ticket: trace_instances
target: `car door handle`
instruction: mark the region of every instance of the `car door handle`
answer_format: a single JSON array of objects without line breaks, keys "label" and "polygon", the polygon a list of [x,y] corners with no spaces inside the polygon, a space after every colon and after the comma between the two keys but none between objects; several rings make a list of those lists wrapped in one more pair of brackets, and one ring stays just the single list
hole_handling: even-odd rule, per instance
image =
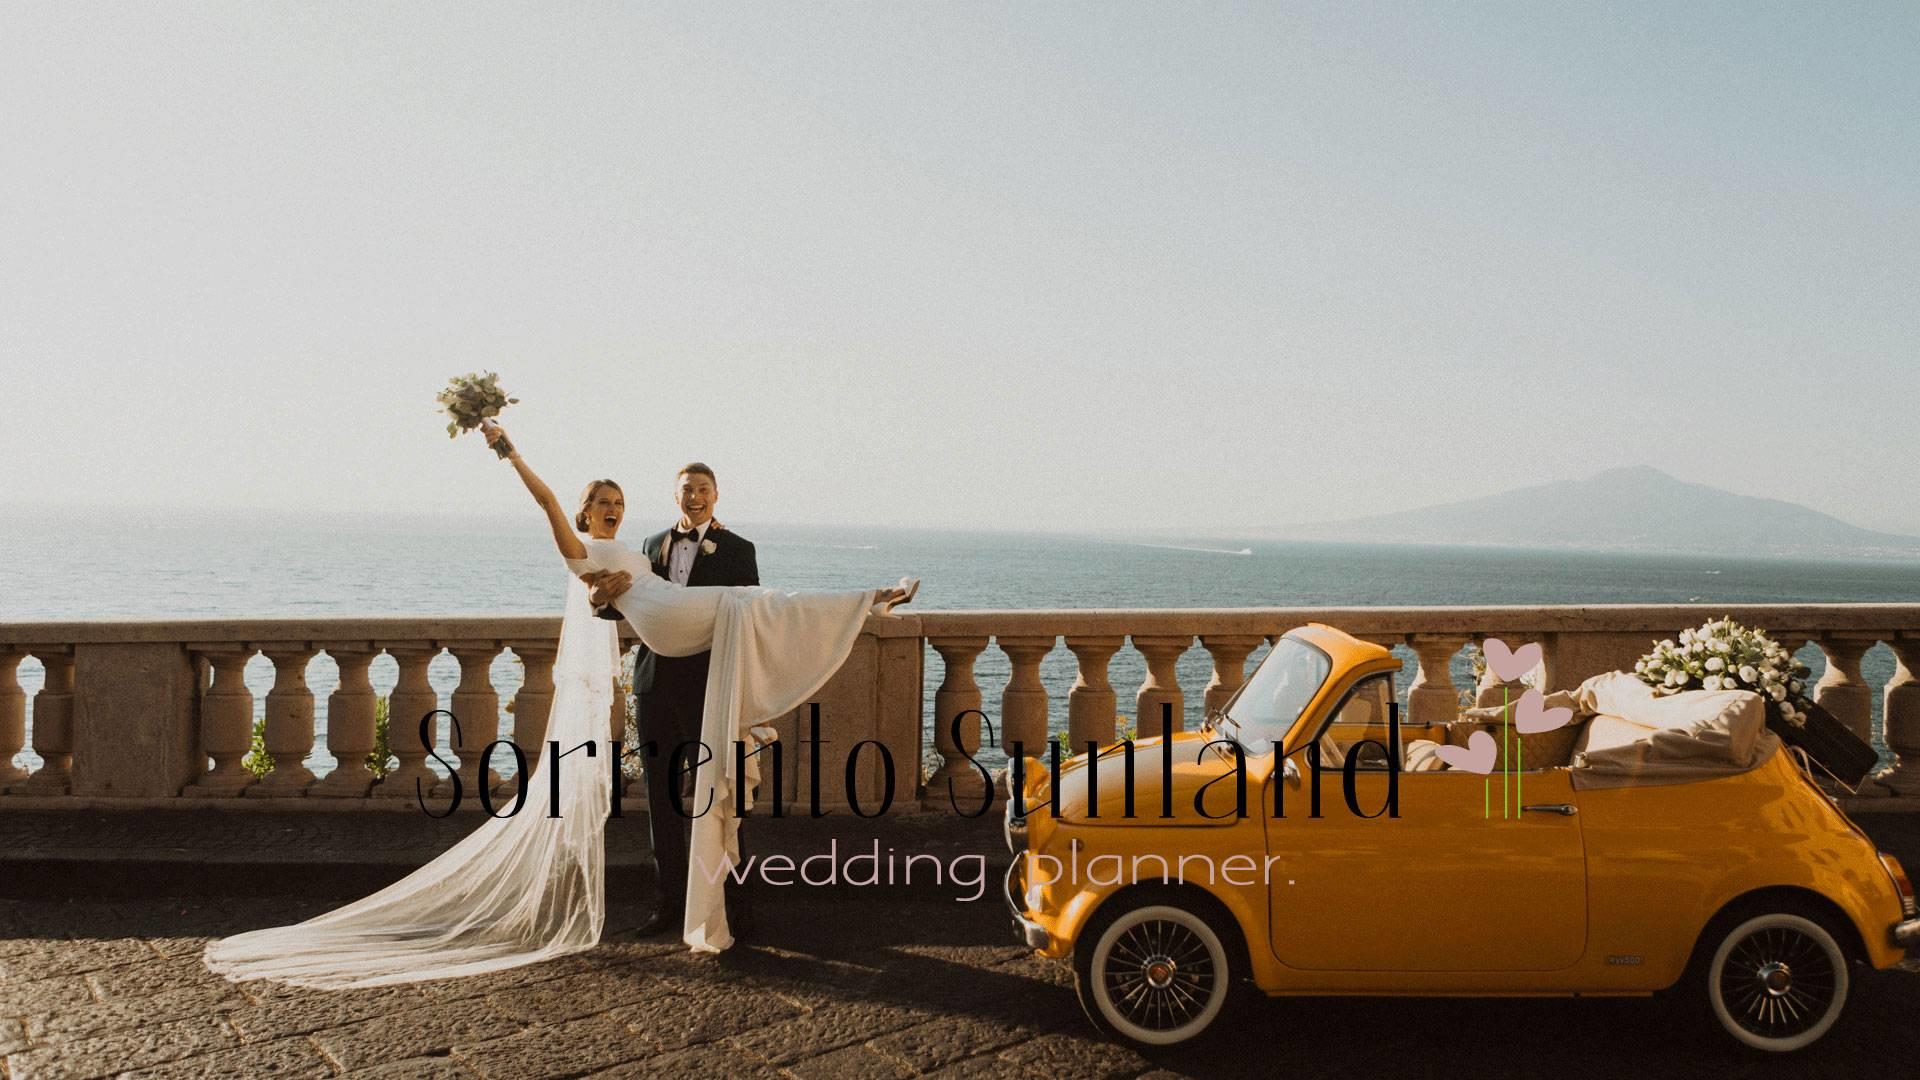
[{"label": "car door handle", "polygon": [[1577,812],[1577,808],[1572,804],[1558,803],[1556,804],[1539,804],[1525,805],[1520,808],[1524,811],[1552,813],[1564,816],[1574,816]]}]

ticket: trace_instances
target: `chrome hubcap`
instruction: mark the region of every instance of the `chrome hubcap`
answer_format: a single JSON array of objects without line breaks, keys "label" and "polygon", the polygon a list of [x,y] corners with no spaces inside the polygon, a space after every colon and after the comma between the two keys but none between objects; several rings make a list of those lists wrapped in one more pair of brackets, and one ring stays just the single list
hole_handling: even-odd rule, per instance
[{"label": "chrome hubcap", "polygon": [[1171,984],[1175,970],[1175,966],[1171,958],[1157,957],[1148,962],[1145,969],[1145,974],[1148,984],[1155,989],[1162,989]]},{"label": "chrome hubcap", "polygon": [[1756,973],[1756,977],[1765,987],[1768,993],[1778,997],[1791,991],[1792,981],[1791,971],[1783,964],[1774,962],[1763,965]]}]

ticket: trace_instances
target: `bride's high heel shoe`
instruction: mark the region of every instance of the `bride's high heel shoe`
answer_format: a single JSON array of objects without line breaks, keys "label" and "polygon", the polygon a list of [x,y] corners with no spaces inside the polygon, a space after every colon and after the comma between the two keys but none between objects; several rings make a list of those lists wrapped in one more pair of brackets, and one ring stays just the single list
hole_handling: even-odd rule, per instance
[{"label": "bride's high heel shoe", "polygon": [[902,577],[896,587],[905,594],[899,598],[891,601],[876,601],[871,608],[872,614],[881,617],[890,617],[893,608],[912,601],[920,585],[920,579],[913,577]]}]

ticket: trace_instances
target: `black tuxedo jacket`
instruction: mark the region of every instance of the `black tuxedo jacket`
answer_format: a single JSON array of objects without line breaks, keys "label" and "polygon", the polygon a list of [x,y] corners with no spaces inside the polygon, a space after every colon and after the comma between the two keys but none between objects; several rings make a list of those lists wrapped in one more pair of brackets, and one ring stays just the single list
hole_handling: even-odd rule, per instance
[{"label": "black tuxedo jacket", "polygon": [[[656,693],[683,697],[696,707],[703,701],[710,658],[710,651],[684,657],[657,656],[642,643],[637,654],[633,690],[639,694]],[[709,526],[705,538],[715,545],[711,555],[697,548],[687,581],[687,586],[743,586],[760,584],[754,545],[730,530]],[[671,528],[649,536],[642,547],[656,576],[666,580],[669,576],[667,547]],[[598,617],[619,620],[620,614],[611,605],[595,609]]]}]

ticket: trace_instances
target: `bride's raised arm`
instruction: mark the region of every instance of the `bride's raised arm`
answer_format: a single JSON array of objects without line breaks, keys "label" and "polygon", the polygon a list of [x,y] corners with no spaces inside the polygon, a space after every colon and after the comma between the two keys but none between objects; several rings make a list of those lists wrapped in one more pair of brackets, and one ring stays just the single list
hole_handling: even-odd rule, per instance
[{"label": "bride's raised arm", "polygon": [[[581,560],[587,558],[588,553],[584,545],[574,532],[551,488],[530,468],[516,449],[510,452],[507,459],[512,464],[527,488],[546,515],[561,555],[567,560]],[[481,427],[489,448],[505,436],[504,429],[495,422],[490,421]]]}]

